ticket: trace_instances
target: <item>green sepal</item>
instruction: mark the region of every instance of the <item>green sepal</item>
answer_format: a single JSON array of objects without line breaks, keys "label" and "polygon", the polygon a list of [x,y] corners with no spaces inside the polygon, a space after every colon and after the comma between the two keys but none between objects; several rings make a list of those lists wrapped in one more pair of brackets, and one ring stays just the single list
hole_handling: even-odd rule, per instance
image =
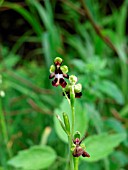
[{"label": "green sepal", "polygon": [[74,135],[74,139],[79,138],[80,140],[81,136],[81,135],[79,131],[76,131]]},{"label": "green sepal", "polygon": [[55,72],[55,66],[53,65],[51,65],[49,70],[51,74],[52,73]]},{"label": "green sepal", "polygon": [[66,130],[68,133],[69,135],[70,133],[70,124],[68,116],[64,111],[63,116],[64,122]]},{"label": "green sepal", "polygon": [[61,63],[62,63],[63,60],[61,59],[63,58],[57,57],[54,59],[54,63],[58,62]]},{"label": "green sepal", "polygon": [[60,67],[61,70],[65,75],[68,71],[68,67],[65,65]]}]

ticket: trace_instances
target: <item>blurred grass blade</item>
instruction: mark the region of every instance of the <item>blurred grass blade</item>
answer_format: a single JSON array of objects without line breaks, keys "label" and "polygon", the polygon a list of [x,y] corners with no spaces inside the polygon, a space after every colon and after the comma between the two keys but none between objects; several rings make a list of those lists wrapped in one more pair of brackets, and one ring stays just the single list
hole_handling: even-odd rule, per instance
[{"label": "blurred grass blade", "polygon": [[48,30],[52,30],[52,26],[53,24],[51,18],[49,16],[48,11],[47,13],[46,9],[44,9],[42,5],[37,1],[33,0],[32,2],[36,8],[39,14],[41,19],[43,22],[45,26]]},{"label": "blurred grass blade", "polygon": [[126,20],[127,22],[128,10],[128,5],[125,1],[124,3],[121,8],[122,9],[120,9],[116,12],[118,12],[117,16],[118,14],[118,22],[116,22],[116,26],[115,29],[116,27],[116,32],[118,36],[117,36],[121,42],[123,39],[124,39],[126,30],[126,22],[127,24]]},{"label": "blurred grass blade", "polygon": [[0,6],[3,4],[4,0],[0,0]]},{"label": "blurred grass blade", "polygon": [[14,3],[7,2],[3,3],[2,7],[10,8],[21,14],[33,28],[39,37],[40,36],[42,35],[42,29],[40,25],[36,20],[34,16],[31,15],[31,13],[19,5],[15,3]]}]

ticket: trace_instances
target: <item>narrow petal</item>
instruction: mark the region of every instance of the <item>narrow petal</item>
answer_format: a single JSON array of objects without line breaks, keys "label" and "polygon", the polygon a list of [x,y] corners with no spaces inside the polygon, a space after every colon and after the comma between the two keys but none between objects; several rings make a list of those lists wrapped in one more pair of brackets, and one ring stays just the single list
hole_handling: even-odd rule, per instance
[{"label": "narrow petal", "polygon": [[55,73],[51,73],[49,76],[49,79],[53,79],[51,78],[55,77]]},{"label": "narrow petal", "polygon": [[90,156],[85,150],[82,155],[84,157],[90,157]]},{"label": "narrow petal", "polygon": [[63,74],[63,78],[64,77],[68,79],[69,77],[69,75],[67,74]]}]

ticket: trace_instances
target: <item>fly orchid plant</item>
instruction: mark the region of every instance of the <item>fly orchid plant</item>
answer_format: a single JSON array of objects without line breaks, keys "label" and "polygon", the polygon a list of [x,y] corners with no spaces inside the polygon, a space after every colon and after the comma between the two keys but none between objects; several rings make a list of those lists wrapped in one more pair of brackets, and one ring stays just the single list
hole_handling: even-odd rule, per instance
[{"label": "fly orchid plant", "polygon": [[[66,65],[62,65],[63,61],[60,57],[56,57],[54,60],[54,65],[51,65],[50,68],[50,74],[49,78],[52,79],[52,85],[56,87],[60,85],[62,87],[63,95],[64,96],[66,97],[71,108],[71,116],[72,120],[70,125],[70,123],[68,115],[65,113],[63,113],[63,122],[61,119],[57,114],[57,117],[61,126],[67,135],[68,139],[69,149],[69,169],[72,170],[78,170],[79,161],[79,157],[81,156],[86,157],[90,157],[90,155],[86,152],[84,144],[81,144],[85,137],[84,136],[81,140],[80,137],[80,132],[78,131],[74,132],[75,120],[75,108],[74,104],[75,102],[75,98],[80,98],[82,95],[82,85],[79,83],[77,83],[78,80],[76,76],[74,75],[69,76],[67,73],[68,73],[68,68]],[[68,79],[69,80],[68,82],[64,79]]]}]

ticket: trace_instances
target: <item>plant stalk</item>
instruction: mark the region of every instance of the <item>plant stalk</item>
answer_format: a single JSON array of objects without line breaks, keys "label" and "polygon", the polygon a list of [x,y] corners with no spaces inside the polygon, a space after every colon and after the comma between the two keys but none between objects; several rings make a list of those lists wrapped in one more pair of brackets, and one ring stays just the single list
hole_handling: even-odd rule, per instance
[{"label": "plant stalk", "polygon": [[72,132],[72,136],[73,138],[74,131],[75,119],[75,110],[74,105],[71,105],[72,118],[72,129],[71,134]]},{"label": "plant stalk", "polygon": [[[74,86],[72,86],[70,90],[70,105],[71,109],[72,121],[71,135],[71,145],[70,149],[72,146],[72,141],[74,133],[75,123],[75,109],[74,105],[75,101],[75,97]],[[73,158],[71,150],[70,153],[71,157],[70,155],[70,161],[73,161]],[[75,167],[75,163],[73,168],[74,170]]]},{"label": "plant stalk", "polygon": [[70,170],[74,170],[73,163],[73,159],[71,150],[72,144],[72,140],[71,136],[68,137],[69,147],[69,168]]},{"label": "plant stalk", "polygon": [[79,162],[79,157],[74,157],[74,170],[78,170]]},{"label": "plant stalk", "polygon": [[70,102],[71,100],[70,104],[71,108],[72,120],[72,126],[71,133],[73,139],[74,130],[75,122],[75,109],[74,105],[75,101],[75,96],[74,87],[73,84],[70,90]]},{"label": "plant stalk", "polygon": [[5,119],[4,114],[2,110],[2,101],[0,97],[0,121],[2,133],[3,134],[4,142],[6,146],[6,147],[9,157],[11,157],[11,151],[9,147],[8,146],[8,140],[9,142],[8,137],[7,128]]}]

